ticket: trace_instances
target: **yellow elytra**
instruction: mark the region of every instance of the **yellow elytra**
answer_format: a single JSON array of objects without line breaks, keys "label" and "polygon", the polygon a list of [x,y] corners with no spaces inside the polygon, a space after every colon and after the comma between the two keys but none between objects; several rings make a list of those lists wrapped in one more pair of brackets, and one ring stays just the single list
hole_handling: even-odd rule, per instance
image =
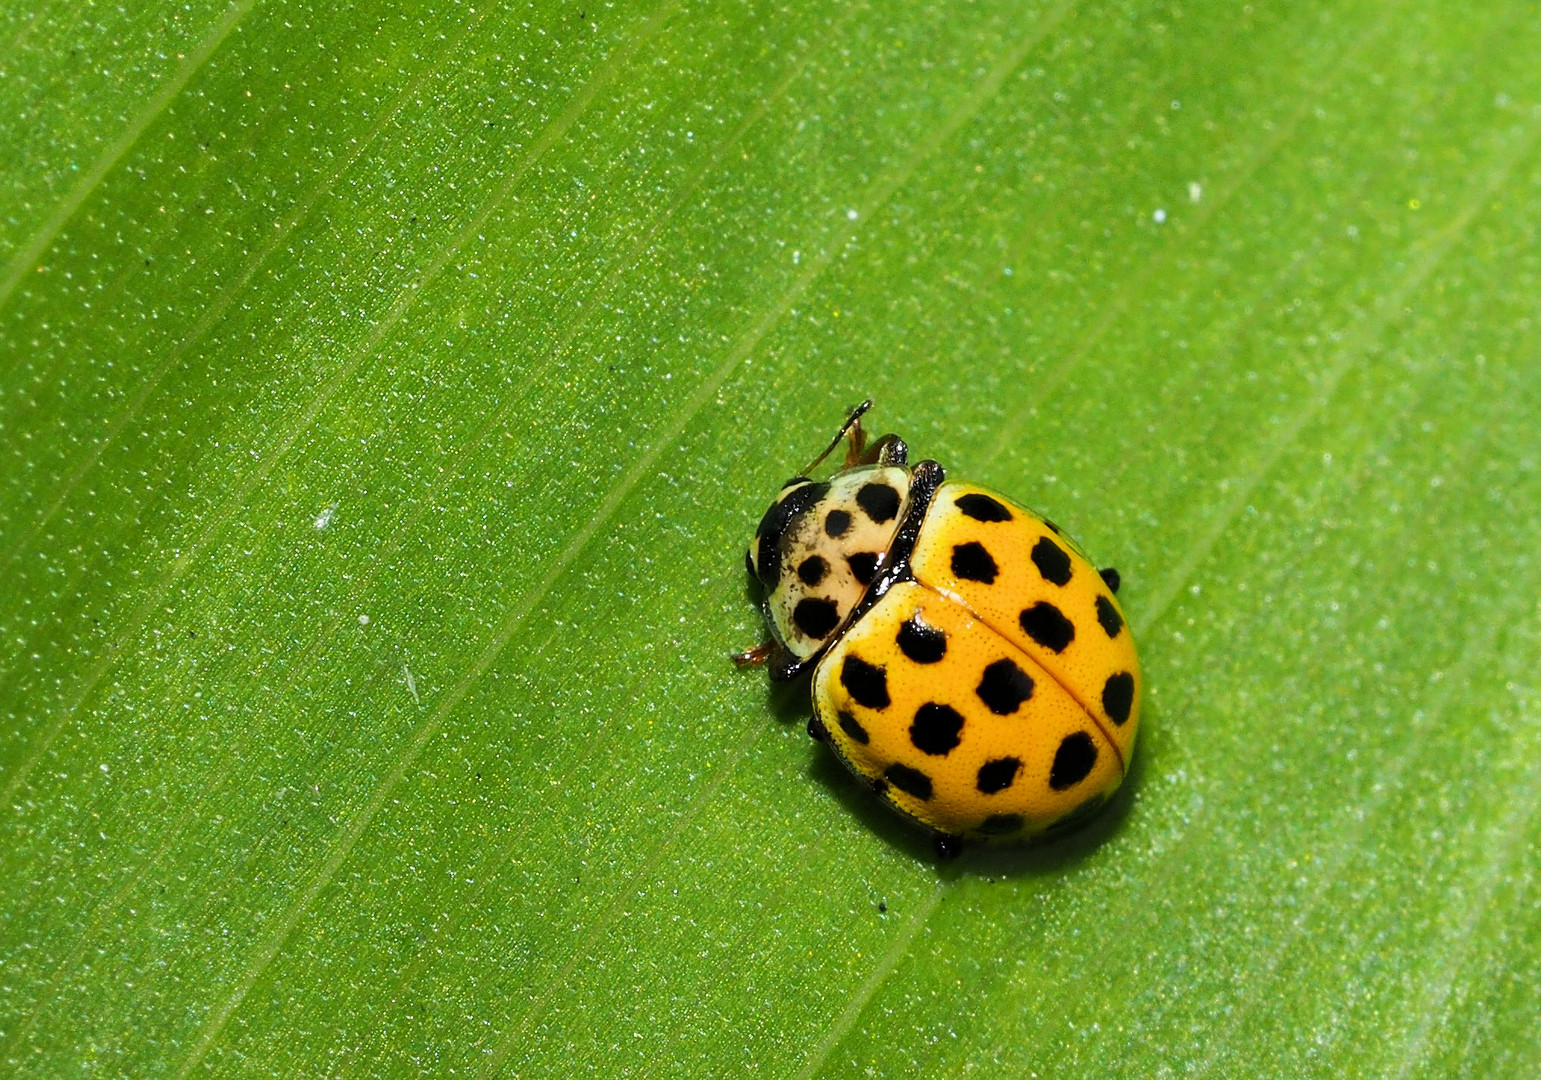
[{"label": "yellow elytra", "polygon": [[[762,587],[770,641],[735,658],[740,664],[767,663],[772,678],[786,681],[812,669],[813,715],[808,729],[897,812],[935,834],[942,854],[955,854],[962,841],[1011,842],[1038,838],[1083,820],[1107,801],[1127,772],[1138,726],[1143,683],[1132,634],[1116,599],[1118,573],[1097,568],[1053,523],[1008,498],[967,482],[945,481],[943,466],[928,460],[910,466],[904,441],[890,434],[868,446],[860,423],[871,402],[856,407],[826,451],[786,484],[763,518],[746,560]],[[823,483],[806,476],[847,439],[844,468]]]}]

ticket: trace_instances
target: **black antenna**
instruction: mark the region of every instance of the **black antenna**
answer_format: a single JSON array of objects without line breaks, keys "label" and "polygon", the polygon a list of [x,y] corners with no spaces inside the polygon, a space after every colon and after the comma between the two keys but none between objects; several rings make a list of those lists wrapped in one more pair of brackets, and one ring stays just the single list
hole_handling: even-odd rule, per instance
[{"label": "black antenna", "polygon": [[873,405],[873,401],[869,398],[853,409],[827,448],[821,453],[801,471],[799,475],[807,476],[840,445],[852,428],[858,424],[861,418]]}]

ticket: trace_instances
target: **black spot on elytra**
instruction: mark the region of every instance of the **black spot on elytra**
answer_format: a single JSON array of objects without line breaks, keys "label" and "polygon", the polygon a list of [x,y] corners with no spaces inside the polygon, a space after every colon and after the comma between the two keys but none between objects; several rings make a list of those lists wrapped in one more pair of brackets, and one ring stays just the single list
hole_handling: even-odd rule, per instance
[{"label": "black spot on elytra", "polygon": [[876,553],[860,552],[847,556],[847,563],[857,581],[864,585],[870,584],[874,577],[876,572],[878,557]]},{"label": "black spot on elytra", "polygon": [[1116,568],[1109,567],[1099,570],[1099,574],[1103,579],[1111,591],[1116,595],[1119,590],[1121,582],[1121,577]]},{"label": "black spot on elytra", "polygon": [[1108,677],[1102,692],[1102,702],[1107,715],[1118,725],[1122,725],[1128,721],[1132,707],[1135,689],[1133,675],[1128,672],[1120,672]]},{"label": "black spot on elytra", "polygon": [[1024,820],[1021,815],[1013,814],[996,814],[988,817],[977,826],[975,831],[981,834],[993,836],[1004,835],[1019,831],[1024,826]]},{"label": "black spot on elytra", "polygon": [[1050,787],[1057,791],[1065,790],[1084,780],[1090,773],[1097,759],[1098,753],[1097,748],[1089,734],[1083,731],[1077,731],[1065,737],[1056,752],[1051,768],[1049,780]]},{"label": "black spot on elytra", "polygon": [[1062,530],[1053,521],[1046,519],[1041,519],[1043,523],[1049,530],[1057,535],[1062,535]]},{"label": "black spot on elytra", "polygon": [[861,486],[856,495],[856,502],[872,521],[879,523],[884,523],[896,517],[901,503],[901,498],[897,490],[888,484],[879,482],[871,482]]},{"label": "black spot on elytra", "polygon": [[855,702],[871,709],[880,710],[889,706],[890,698],[886,681],[886,672],[884,668],[867,663],[853,654],[847,654],[842,665],[840,680]]},{"label": "black spot on elytra", "polygon": [[976,493],[959,496],[954,503],[966,516],[982,522],[996,523],[1010,521],[1013,516],[1009,510],[997,500],[987,495]]},{"label": "black spot on elytra", "polygon": [[922,801],[929,800],[932,794],[932,783],[930,778],[922,772],[899,763],[891,764],[885,771],[884,777],[894,787]]},{"label": "black spot on elytra", "polygon": [[1096,599],[1095,604],[1098,620],[1110,639],[1118,636],[1124,624],[1121,616],[1115,606],[1109,598],[1099,595]]},{"label": "black spot on elytra", "polygon": [[867,732],[853,716],[848,712],[841,710],[837,715],[838,724],[843,732],[855,742],[864,745],[868,744],[870,740]]},{"label": "black spot on elytra", "polygon": [[1075,638],[1074,626],[1055,605],[1042,600],[1020,613],[1019,621],[1025,633],[1036,642],[1056,653],[1062,652]]},{"label": "black spot on elytra", "polygon": [[886,795],[889,786],[886,780],[879,778],[870,781],[871,786],[874,794],[880,797]]},{"label": "black spot on elytra", "polygon": [[945,756],[959,744],[965,717],[945,704],[926,703],[917,710],[909,732],[912,744],[924,753],[934,756]]},{"label": "black spot on elytra", "polygon": [[998,572],[997,565],[983,545],[977,542],[970,542],[954,546],[950,565],[956,578],[993,584]]},{"label": "black spot on elytra", "polygon": [[830,600],[819,598],[805,598],[796,605],[793,612],[793,621],[798,630],[809,638],[815,640],[822,640],[835,628],[840,619],[839,610],[836,604]]},{"label": "black spot on elytra", "polygon": [[843,535],[849,528],[851,521],[851,516],[849,512],[839,509],[833,509],[826,515],[824,525],[826,534],[834,539]]},{"label": "black spot on elytra", "polygon": [[947,641],[945,632],[923,622],[918,613],[901,624],[896,640],[900,649],[907,658],[919,664],[931,664],[940,661],[946,653]]},{"label": "black spot on elytra", "polygon": [[797,568],[797,573],[800,579],[808,586],[816,586],[824,577],[828,570],[828,564],[823,558],[817,555],[812,555],[802,561]]},{"label": "black spot on elytra", "polygon": [[1048,537],[1041,537],[1032,550],[1030,557],[1044,579],[1058,586],[1065,586],[1072,578],[1072,564],[1069,555]]},{"label": "black spot on elytra", "polygon": [[822,720],[816,714],[809,717],[807,729],[809,735],[814,741],[827,743],[829,739],[829,733]]},{"label": "black spot on elytra", "polygon": [[978,770],[976,786],[979,791],[986,794],[993,794],[1011,786],[1022,764],[1020,760],[1012,756],[988,761]]},{"label": "black spot on elytra", "polygon": [[[802,483],[770,508],[763,517],[757,530],[757,555],[755,561],[761,582],[768,588],[775,588],[781,573],[781,541],[793,521],[825,496],[830,488],[827,483]],[[788,486],[801,483],[801,479],[793,479]]]},{"label": "black spot on elytra", "polygon": [[1017,711],[1023,703],[1031,697],[1035,686],[1031,677],[1010,659],[1001,659],[985,667],[981,681],[976,690],[977,695],[994,714],[1009,715]]}]

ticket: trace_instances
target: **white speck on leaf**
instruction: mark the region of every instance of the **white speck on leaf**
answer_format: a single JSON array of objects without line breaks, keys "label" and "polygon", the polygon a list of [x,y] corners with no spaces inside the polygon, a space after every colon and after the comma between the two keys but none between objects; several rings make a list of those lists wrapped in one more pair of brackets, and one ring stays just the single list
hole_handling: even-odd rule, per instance
[{"label": "white speck on leaf", "polygon": [[1188,185],[1188,195],[1190,202],[1197,203],[1201,201],[1202,195],[1202,188],[1200,184],[1196,182],[1190,182]]},{"label": "white speck on leaf", "polygon": [[1154,221],[1158,224],[1164,223],[1166,220],[1166,210],[1159,208],[1154,211],[1152,216]]},{"label": "white speck on leaf", "polygon": [[314,520],[314,527],[318,530],[323,530],[327,528],[332,520],[336,509],[335,505],[326,507]]},{"label": "white speck on leaf", "polygon": [[859,216],[858,210],[851,208],[846,211],[847,220],[855,221]]}]

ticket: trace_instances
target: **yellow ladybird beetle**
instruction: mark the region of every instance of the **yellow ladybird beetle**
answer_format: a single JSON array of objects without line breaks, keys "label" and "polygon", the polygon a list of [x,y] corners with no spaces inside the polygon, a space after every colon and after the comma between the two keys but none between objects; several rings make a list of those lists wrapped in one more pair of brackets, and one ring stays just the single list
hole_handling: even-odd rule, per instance
[{"label": "yellow ladybird beetle", "polygon": [[[748,571],[762,585],[770,641],[733,658],[739,664],[766,664],[773,680],[791,680],[811,669],[813,714],[807,729],[894,810],[932,833],[942,856],[954,856],[965,842],[1013,842],[1043,837],[1081,821],[1103,804],[1122,782],[1134,747],[1142,694],[1140,666],[1132,636],[1116,598],[1120,575],[1113,569],[1098,570],[1075,543],[1050,521],[1009,499],[971,483],[945,480],[943,466],[929,459],[910,466],[905,442],[891,433],[868,445],[861,421],[870,400],[853,410],[829,447],[783,488],[765,514],[747,554]],[[844,467],[824,482],[807,475],[848,439]]]}]

